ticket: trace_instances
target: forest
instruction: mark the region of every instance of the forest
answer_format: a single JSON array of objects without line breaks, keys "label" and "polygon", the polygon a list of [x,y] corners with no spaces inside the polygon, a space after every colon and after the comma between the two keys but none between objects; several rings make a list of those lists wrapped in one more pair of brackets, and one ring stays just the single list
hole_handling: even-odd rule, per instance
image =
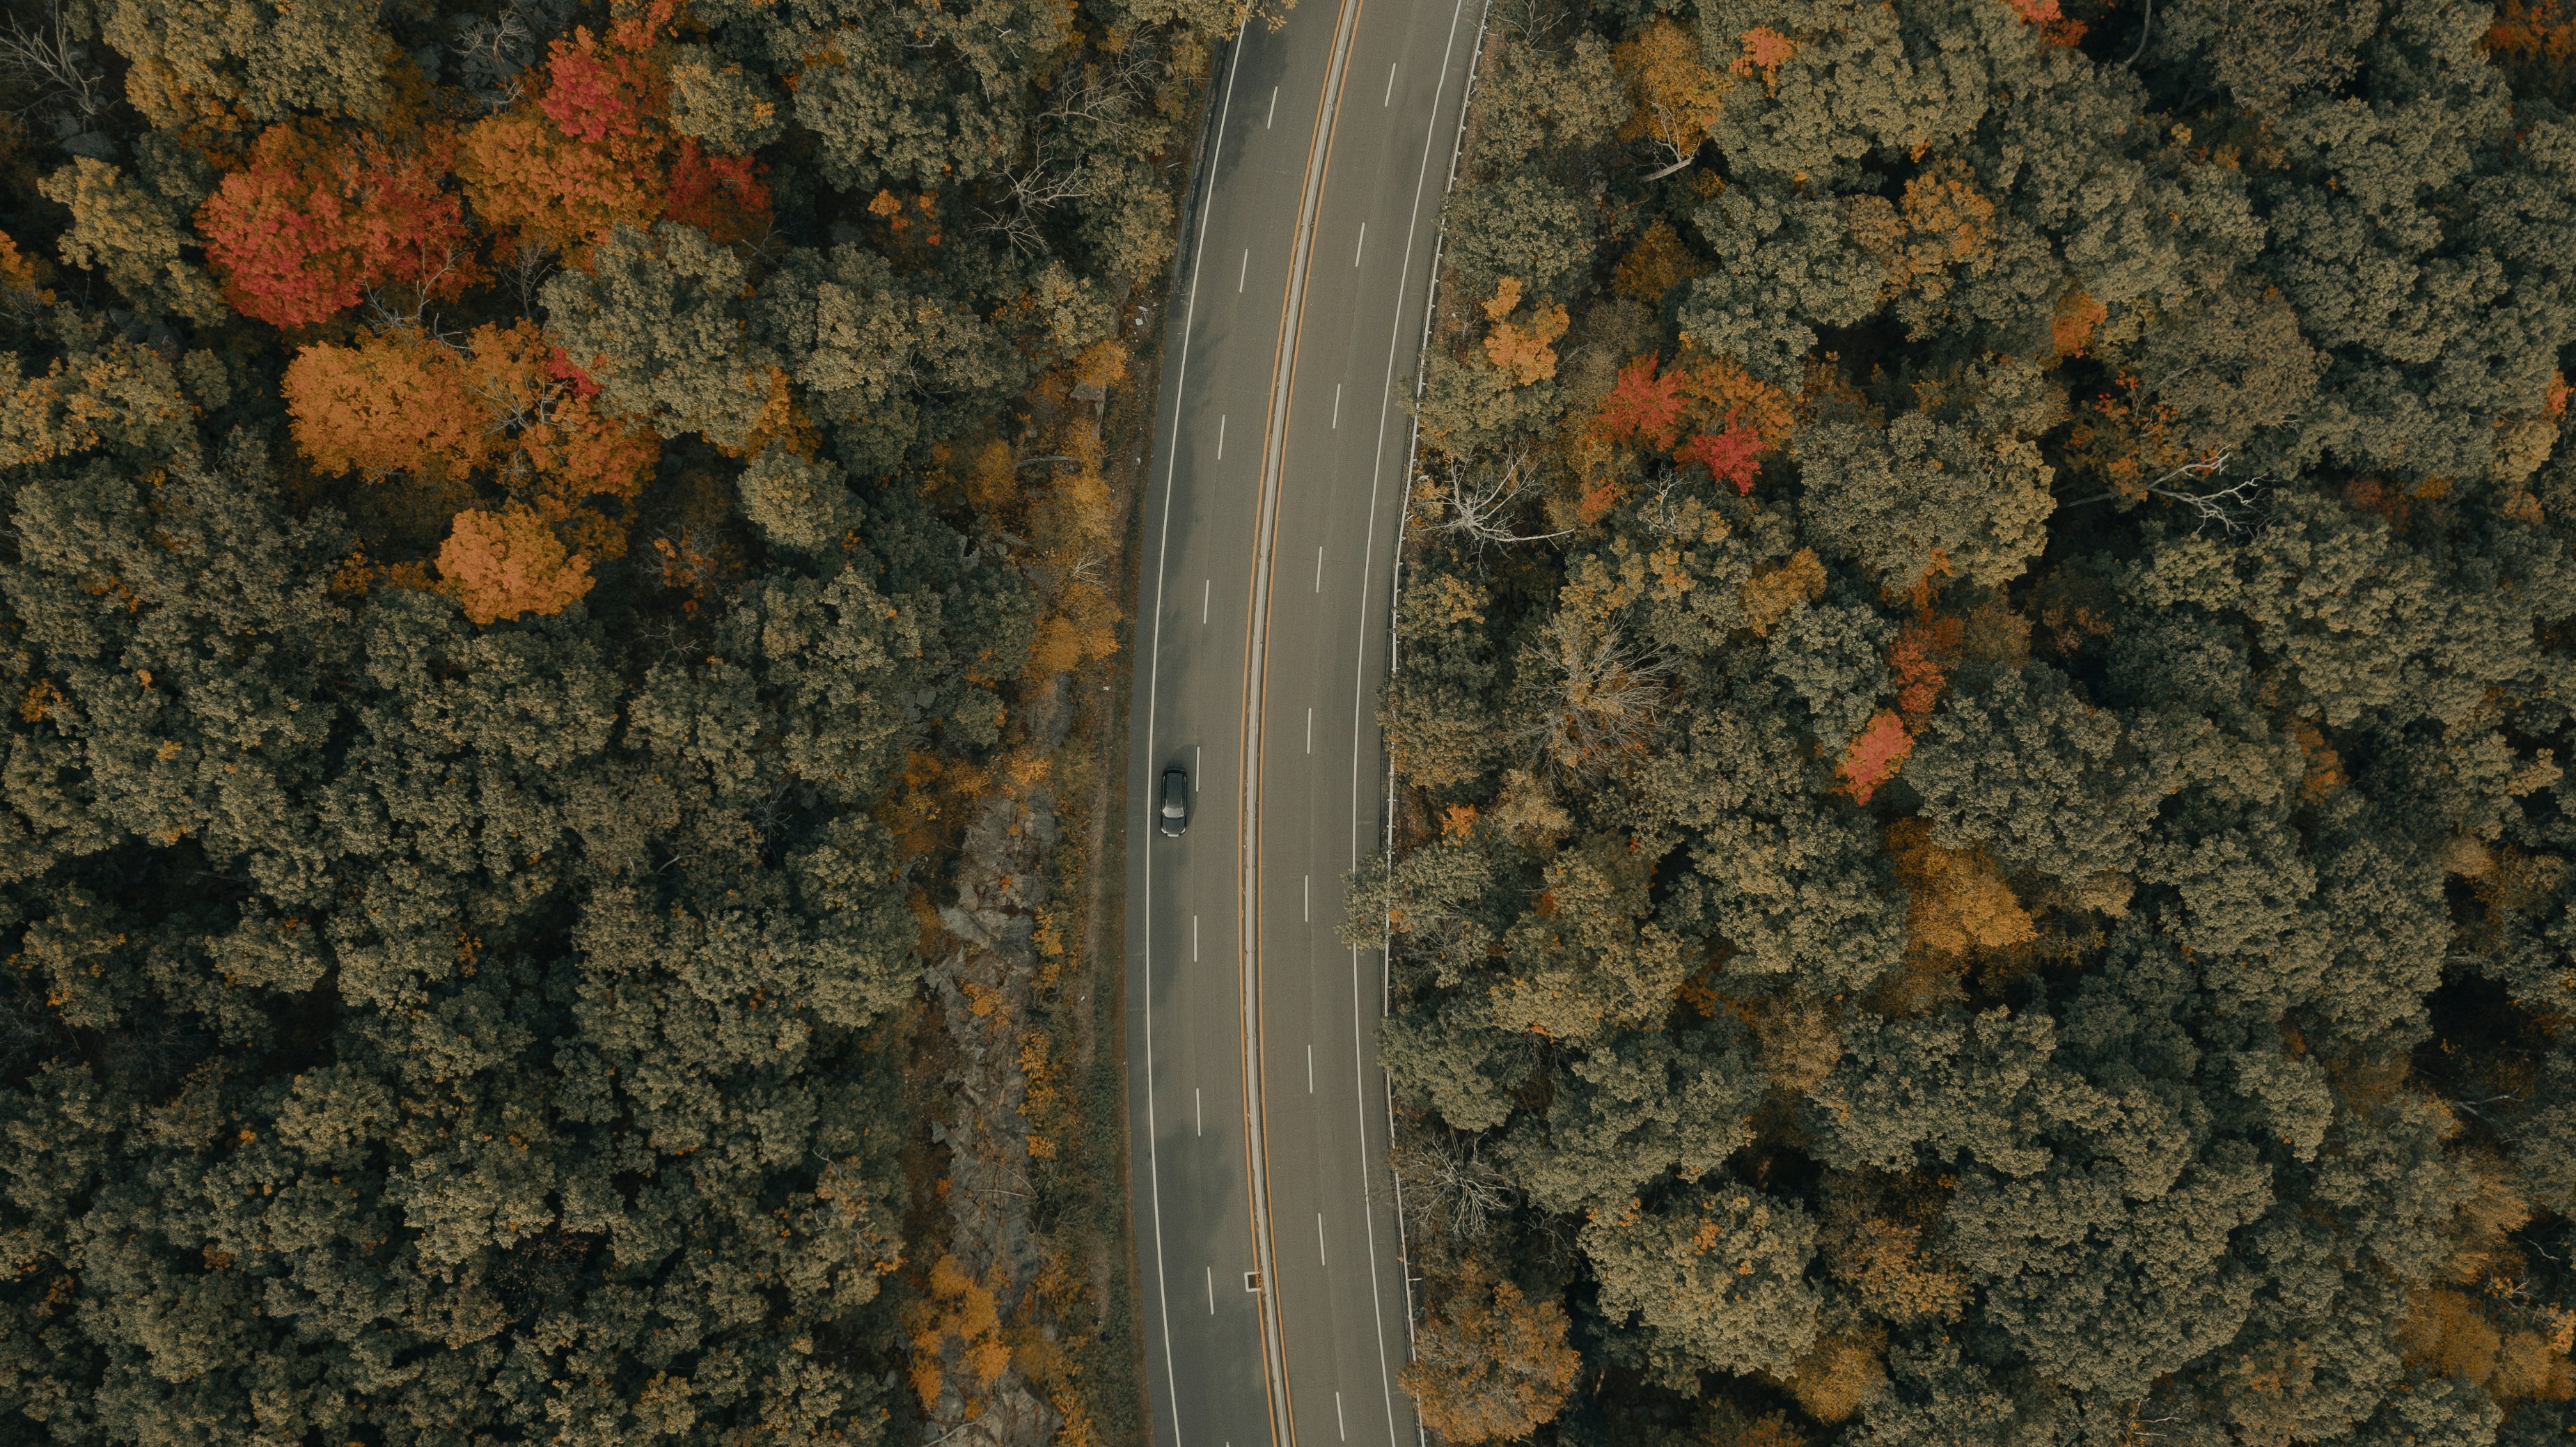
[{"label": "forest", "polygon": [[12,0],[0,22],[0,717],[0,1440],[81,1444],[805,1443],[941,1436],[978,1417],[1070,1443],[1134,1436],[1115,1259],[1125,1251],[1114,1074],[1087,1016],[1101,718],[1074,703],[1118,643],[1122,475],[1109,445],[1136,422],[1210,59],[1242,19],[1231,0]]},{"label": "forest", "polygon": [[2542,1447],[2576,1432],[2576,779],[2576,452],[2563,439],[2576,299],[2576,5],[2526,0],[1494,0],[1445,237],[1384,722],[1397,790],[1388,857],[1357,872],[1347,942],[1388,951],[1399,1174],[1422,1315],[1406,1382],[1437,1440],[1668,1447],[2190,1446]]}]

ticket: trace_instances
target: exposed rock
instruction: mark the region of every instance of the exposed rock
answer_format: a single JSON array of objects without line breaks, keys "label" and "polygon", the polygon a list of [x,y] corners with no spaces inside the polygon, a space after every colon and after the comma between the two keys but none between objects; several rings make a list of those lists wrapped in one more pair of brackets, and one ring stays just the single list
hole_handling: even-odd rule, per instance
[{"label": "exposed rock", "polygon": [[[951,1252],[966,1273],[996,1288],[996,1304],[1005,1322],[1023,1314],[1042,1258],[1032,1226],[1025,1086],[1014,1050],[1025,1020],[1027,984],[1038,968],[1033,912],[1047,891],[1046,867],[1058,836],[1052,795],[1042,790],[1027,799],[986,798],[969,828],[960,859],[956,903],[940,908],[940,919],[961,944],[926,972],[956,1055],[948,1080],[955,1093],[943,1128],[950,1159]],[[925,1441],[944,1438],[951,1447],[1042,1447],[1053,1435],[1059,1416],[1011,1366],[982,1388],[962,1362],[950,1361],[945,1388],[930,1414]]]}]

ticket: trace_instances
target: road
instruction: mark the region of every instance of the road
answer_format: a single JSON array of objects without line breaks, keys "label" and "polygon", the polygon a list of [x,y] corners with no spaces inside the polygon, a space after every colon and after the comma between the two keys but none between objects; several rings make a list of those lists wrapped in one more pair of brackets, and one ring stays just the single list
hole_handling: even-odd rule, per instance
[{"label": "road", "polygon": [[[1396,1377],[1407,1357],[1409,1314],[1375,1035],[1384,1000],[1383,956],[1338,945],[1342,875],[1382,841],[1385,768],[1374,712],[1387,661],[1389,591],[1411,428],[1396,399],[1411,392],[1425,320],[1438,217],[1481,17],[1481,0],[1304,0],[1275,31],[1256,19],[1219,59],[1166,336],[1156,444],[1144,517],[1130,765],[1128,1068],[1141,1305],[1154,1431],[1165,1447],[1291,1447],[1297,1443],[1416,1447],[1419,1429]],[[1151,813],[1159,774],[1171,764],[1190,769],[1195,797],[1186,835],[1162,838]]]}]

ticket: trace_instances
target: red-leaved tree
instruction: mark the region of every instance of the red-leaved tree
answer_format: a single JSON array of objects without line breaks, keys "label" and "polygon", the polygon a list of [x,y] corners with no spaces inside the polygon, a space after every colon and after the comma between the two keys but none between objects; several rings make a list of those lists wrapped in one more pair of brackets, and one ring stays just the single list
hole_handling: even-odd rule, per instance
[{"label": "red-leaved tree", "polygon": [[753,158],[705,154],[693,139],[677,136],[666,122],[670,90],[665,60],[655,40],[662,22],[649,15],[614,26],[605,40],[583,27],[551,44],[543,89],[532,101],[478,123],[465,134],[460,168],[478,215],[492,228],[529,244],[577,258],[619,224],[644,227],[664,218],[698,227],[723,243],[756,239],[768,230],[770,197]]},{"label": "red-leaved tree", "polygon": [[1596,411],[1596,425],[1611,438],[1623,442],[1643,440],[1660,449],[1673,446],[1687,406],[1679,373],[1657,374],[1658,356],[1650,354],[1635,359],[1620,370],[1613,386]]},{"label": "red-leaved tree", "polygon": [[314,324],[344,313],[372,289],[395,283],[438,299],[455,296],[480,277],[467,250],[468,237],[459,199],[443,187],[454,146],[438,135],[418,149],[395,153],[373,136],[341,137],[309,125],[271,127],[254,145],[246,166],[227,175],[196,216],[197,224],[227,299],[240,313],[282,328]]},{"label": "red-leaved tree", "polygon": [[755,240],[768,228],[771,195],[758,177],[758,163],[750,156],[705,155],[694,140],[682,139],[671,167],[664,214],[669,219],[698,227],[719,243]]},{"label": "red-leaved tree", "polygon": [[1761,455],[1770,448],[1760,434],[1738,425],[1730,425],[1715,435],[1702,434],[1691,437],[1677,450],[1677,458],[1704,466],[1714,478],[1734,484],[1740,494],[1749,493],[1759,471]]}]

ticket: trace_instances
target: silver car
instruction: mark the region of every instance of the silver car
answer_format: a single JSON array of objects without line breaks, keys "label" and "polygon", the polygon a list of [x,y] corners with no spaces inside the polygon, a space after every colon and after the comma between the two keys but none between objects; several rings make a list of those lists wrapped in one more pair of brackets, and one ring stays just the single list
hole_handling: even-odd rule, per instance
[{"label": "silver car", "polygon": [[1188,770],[1173,764],[1162,771],[1158,822],[1159,832],[1168,837],[1179,837],[1185,834],[1188,826],[1190,792]]}]

